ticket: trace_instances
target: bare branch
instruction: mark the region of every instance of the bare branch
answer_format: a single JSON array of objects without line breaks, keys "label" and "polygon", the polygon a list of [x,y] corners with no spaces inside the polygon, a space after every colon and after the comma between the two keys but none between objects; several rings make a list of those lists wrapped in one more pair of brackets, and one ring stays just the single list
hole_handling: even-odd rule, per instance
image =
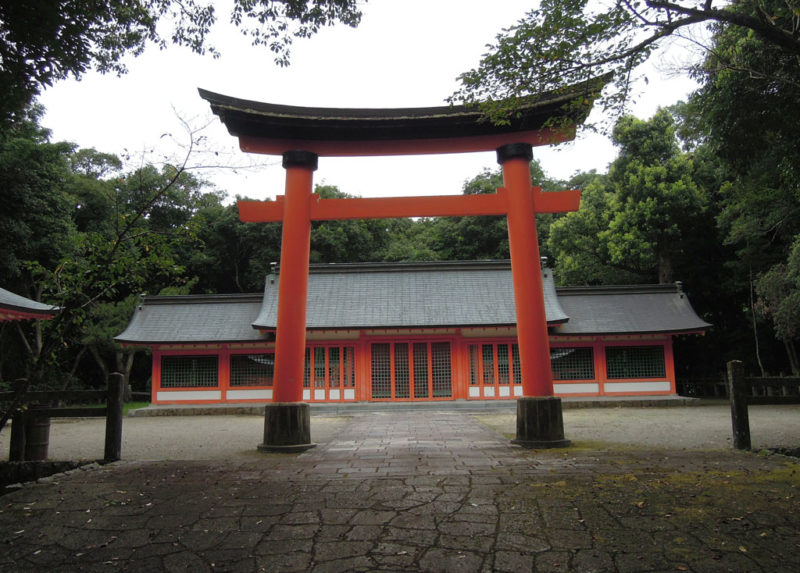
[{"label": "bare branch", "polygon": [[685,6],[665,0],[646,0],[646,4],[655,10],[671,10],[689,17],[697,18],[701,21],[713,21],[735,25],[752,30],[771,42],[783,48],[800,54],[800,38],[776,25],[774,21],[767,17],[754,17],[728,9],[703,8],[699,9]]}]

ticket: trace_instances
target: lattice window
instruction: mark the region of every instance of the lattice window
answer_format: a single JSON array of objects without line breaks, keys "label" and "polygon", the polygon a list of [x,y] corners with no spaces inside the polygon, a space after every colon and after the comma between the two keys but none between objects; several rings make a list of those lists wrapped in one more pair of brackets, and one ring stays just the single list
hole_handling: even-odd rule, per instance
[{"label": "lattice window", "polygon": [[554,380],[595,380],[593,348],[589,347],[584,347],[564,348],[560,347],[550,349],[551,364]]},{"label": "lattice window", "polygon": [[218,386],[218,356],[162,356],[161,363],[161,388],[206,388]]},{"label": "lattice window", "polygon": [[326,384],[325,373],[326,372],[325,365],[326,352],[324,347],[313,348],[314,364],[313,362],[314,381],[314,388],[325,388]]},{"label": "lattice window", "polygon": [[516,384],[521,384],[518,348],[516,344],[498,343],[486,343],[479,345],[469,345],[470,359],[470,383],[475,386],[481,382],[485,385],[493,385],[497,384],[506,385],[511,381]]},{"label": "lattice window", "polygon": [[654,378],[665,378],[666,372],[664,350],[663,346],[656,345],[648,346],[619,346],[606,348],[607,373],[608,379],[631,379]]},{"label": "lattice window", "polygon": [[472,387],[480,384],[480,360],[477,345],[469,345],[469,382]]},{"label": "lattice window", "polygon": [[328,376],[330,388],[339,388],[341,384],[341,376],[340,347],[330,347],[328,353]]},{"label": "lattice window", "polygon": [[452,389],[451,355],[449,342],[437,342],[431,344],[432,366],[433,397],[452,397]]},{"label": "lattice window", "polygon": [[414,372],[414,392],[415,398],[425,398],[429,397],[429,392],[428,383],[429,379],[428,374],[428,347],[427,343],[413,343],[413,350]]},{"label": "lattice window", "polygon": [[483,384],[494,384],[494,344],[483,344],[482,347],[483,371]]},{"label": "lattice window", "polygon": [[268,354],[247,354],[231,355],[230,360],[230,366],[231,370],[230,379],[230,385],[233,387],[248,386],[265,386],[269,387],[273,385],[274,373],[274,354],[270,353]]},{"label": "lattice window", "polygon": [[350,346],[313,346],[305,349],[304,376],[303,384],[304,388],[310,388],[312,379],[314,388],[321,389],[327,388],[338,389],[343,385],[351,388],[355,386],[355,372],[354,347]]},{"label": "lattice window", "polygon": [[353,347],[344,347],[343,350],[344,357],[343,366],[343,381],[345,387],[355,387],[355,372],[354,349]]},{"label": "lattice window", "polygon": [[372,398],[379,399],[384,398],[391,398],[391,374],[390,347],[390,343],[377,343],[371,345],[372,355]]},{"label": "lattice window", "polygon": [[502,385],[507,385],[509,382],[509,346],[506,344],[499,344],[497,348],[498,382]]},{"label": "lattice window", "polygon": [[304,357],[304,363],[303,386],[305,388],[310,388],[311,370],[311,349],[306,347]]},{"label": "lattice window", "polygon": [[512,356],[513,376],[513,380],[514,384],[522,384],[521,368],[520,363],[519,348],[517,343],[511,345]]},{"label": "lattice window", "polygon": [[409,345],[406,343],[398,343],[394,345],[395,360],[395,398],[410,398],[410,382],[409,359]]}]

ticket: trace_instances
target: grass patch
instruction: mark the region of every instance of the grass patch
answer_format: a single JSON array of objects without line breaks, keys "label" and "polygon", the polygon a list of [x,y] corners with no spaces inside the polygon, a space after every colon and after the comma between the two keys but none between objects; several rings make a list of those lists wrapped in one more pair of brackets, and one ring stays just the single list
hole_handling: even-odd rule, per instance
[{"label": "grass patch", "polygon": [[[134,401],[132,402],[128,402],[123,405],[123,415],[127,415],[130,411],[150,406],[150,402],[144,401]],[[70,404],[66,406],[62,406],[66,409],[71,408],[94,408],[98,409],[107,407],[105,403],[95,403],[91,404]]]},{"label": "grass patch", "polygon": [[127,415],[130,411],[150,406],[150,402],[140,401],[133,402],[129,402],[124,404],[123,411],[123,415]]}]

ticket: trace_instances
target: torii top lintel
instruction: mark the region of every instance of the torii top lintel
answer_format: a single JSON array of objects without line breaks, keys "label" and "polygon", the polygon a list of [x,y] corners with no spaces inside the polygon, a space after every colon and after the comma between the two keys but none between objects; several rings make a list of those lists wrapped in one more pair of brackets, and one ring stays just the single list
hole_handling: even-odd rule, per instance
[{"label": "torii top lintel", "polygon": [[289,150],[303,150],[322,156],[366,156],[449,153],[491,151],[509,143],[527,143],[533,146],[547,145],[572,140],[575,135],[575,127],[585,121],[594,100],[609,78],[601,77],[559,90],[521,99],[507,122],[500,124],[490,120],[478,105],[418,108],[362,109],[352,108],[317,108],[280,105],[235,98],[199,89],[200,96],[209,102],[212,110],[226,126],[230,134],[239,138],[241,149],[246,152],[280,155]]}]

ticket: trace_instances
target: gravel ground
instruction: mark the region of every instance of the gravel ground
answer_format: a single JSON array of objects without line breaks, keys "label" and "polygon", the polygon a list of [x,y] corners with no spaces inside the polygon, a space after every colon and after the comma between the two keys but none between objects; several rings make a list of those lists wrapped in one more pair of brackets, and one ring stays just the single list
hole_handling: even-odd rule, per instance
[{"label": "gravel ground", "polygon": [[[567,409],[563,411],[565,434],[576,445],[600,442],[647,447],[672,447],[692,449],[715,449],[732,447],[732,427],[730,407],[726,404],[712,406],[653,408],[603,408]],[[800,444],[800,405],[782,405],[778,406],[749,406],[749,414],[752,448],[756,450],[767,448],[797,448]],[[515,434],[515,415],[489,415],[478,417],[484,423],[505,434]]]},{"label": "gravel ground", "polygon": [[[635,407],[564,409],[565,435],[577,446],[596,446],[602,443],[630,446],[699,449],[730,448],[732,440],[730,409],[725,404],[695,407],[639,408]],[[263,434],[263,417],[248,415],[207,415],[193,416],[129,417],[124,420],[122,453],[125,460],[214,460],[255,458],[260,455],[255,449]],[[94,459],[102,457],[104,445],[104,419],[52,419],[49,451],[51,459]],[[780,406],[751,406],[749,410],[753,449],[772,448],[797,448],[800,444],[800,405]],[[312,417],[312,440],[323,444],[345,429],[351,417],[376,415],[368,412],[349,415]],[[515,415],[506,413],[464,413],[465,416],[474,416],[495,430],[507,435],[515,434]],[[0,459],[7,459],[10,430],[6,428],[0,435]]]}]

